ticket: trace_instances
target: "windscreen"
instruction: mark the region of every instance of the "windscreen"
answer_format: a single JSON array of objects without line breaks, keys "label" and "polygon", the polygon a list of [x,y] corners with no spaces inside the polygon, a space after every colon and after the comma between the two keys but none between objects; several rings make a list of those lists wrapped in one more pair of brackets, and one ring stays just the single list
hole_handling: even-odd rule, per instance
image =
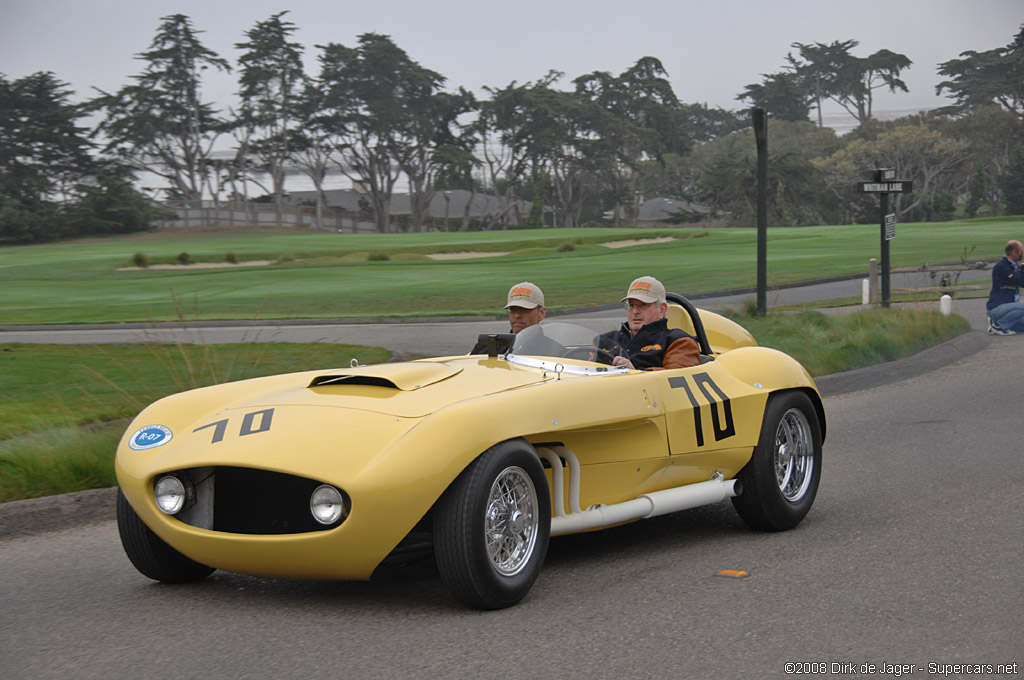
[{"label": "windscreen", "polygon": [[614,356],[625,356],[624,350],[613,340],[591,329],[575,324],[554,322],[531,326],[517,333],[511,353],[515,355],[557,358],[570,358],[610,365]]}]

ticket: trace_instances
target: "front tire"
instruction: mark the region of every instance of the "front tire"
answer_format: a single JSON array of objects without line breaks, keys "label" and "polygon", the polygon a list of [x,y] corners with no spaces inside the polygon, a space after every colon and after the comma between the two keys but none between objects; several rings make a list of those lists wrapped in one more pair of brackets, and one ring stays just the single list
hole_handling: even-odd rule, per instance
[{"label": "front tire", "polygon": [[451,593],[464,604],[483,609],[500,609],[517,603],[527,594],[540,572],[546,554],[550,533],[551,508],[547,482],[541,462],[534,449],[525,441],[516,439],[503,442],[491,447],[469,465],[451,485],[438,502],[434,515],[435,554],[442,580]]},{"label": "front tire", "polygon": [[809,511],[816,495],[821,473],[822,447],[821,430],[816,411],[807,395],[802,392],[790,391],[771,396],[767,404],[759,440],[751,459],[737,477],[741,486],[741,495],[732,498],[733,505],[744,522],[752,528],[765,531],[789,530],[799,524]]},{"label": "front tire", "polygon": [[167,583],[186,583],[202,580],[211,574],[215,569],[194,561],[175,550],[149,529],[130,505],[119,488],[117,494],[117,520],[120,539],[126,555],[139,572],[151,579]]}]

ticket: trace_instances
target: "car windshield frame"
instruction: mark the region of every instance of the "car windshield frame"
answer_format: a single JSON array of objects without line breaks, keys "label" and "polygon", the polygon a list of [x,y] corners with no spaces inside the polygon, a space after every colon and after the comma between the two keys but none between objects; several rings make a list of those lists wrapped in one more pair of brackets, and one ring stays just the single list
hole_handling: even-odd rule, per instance
[{"label": "car windshield frame", "polygon": [[617,375],[629,373],[630,369],[625,366],[612,366],[592,364],[583,365],[568,363],[555,359],[543,359],[532,356],[509,354],[504,357],[511,364],[537,369],[558,374],[563,374],[583,376],[604,375]]},{"label": "car windshield frame", "polygon": [[[601,333],[582,325],[562,322],[553,322],[528,327],[517,334],[513,345],[505,356],[508,363],[560,374],[587,376],[598,375],[617,375],[629,373],[630,369],[625,366],[612,366],[607,363],[570,356],[567,352],[593,347],[597,353],[596,339]],[[601,347],[607,356],[626,355],[624,349],[608,338],[602,338]]]}]

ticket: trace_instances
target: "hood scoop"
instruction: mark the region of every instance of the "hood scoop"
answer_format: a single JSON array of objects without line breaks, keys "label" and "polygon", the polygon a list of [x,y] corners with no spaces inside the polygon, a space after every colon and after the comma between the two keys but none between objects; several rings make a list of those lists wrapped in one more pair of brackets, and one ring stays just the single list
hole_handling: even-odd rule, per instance
[{"label": "hood scoop", "polygon": [[326,385],[366,385],[390,388],[395,389],[400,389],[394,382],[386,378],[375,376],[335,375],[326,375],[315,377],[308,387],[314,387]]},{"label": "hood scoop", "polygon": [[442,381],[459,373],[463,370],[441,363],[423,362],[385,364],[341,370],[316,376],[309,384],[308,388],[323,388],[333,386],[350,386],[357,385],[381,387],[405,391],[412,391]]}]

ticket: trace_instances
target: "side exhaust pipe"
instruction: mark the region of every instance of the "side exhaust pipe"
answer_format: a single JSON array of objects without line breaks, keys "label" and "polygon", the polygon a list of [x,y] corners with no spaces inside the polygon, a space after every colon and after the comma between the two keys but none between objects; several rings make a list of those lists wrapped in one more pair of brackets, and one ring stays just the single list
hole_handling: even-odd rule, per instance
[{"label": "side exhaust pipe", "polygon": [[[641,495],[636,499],[613,505],[595,507],[585,510],[579,508],[579,488],[580,466],[574,454],[563,447],[555,447],[556,451],[546,448],[538,448],[538,453],[551,465],[553,472],[553,503],[554,515],[551,521],[551,535],[556,535],[606,527],[630,521],[652,517],[719,502],[727,498],[739,495],[736,479],[724,480],[720,475],[707,481]],[[565,513],[563,494],[562,467],[560,457],[565,457],[570,467],[570,513]]]},{"label": "side exhaust pipe", "polygon": [[607,506],[599,506],[591,509],[562,516],[553,517],[551,523],[551,534],[555,535],[605,527],[638,519],[647,518],[715,503],[739,494],[735,488],[736,480],[714,479],[681,487],[644,494],[633,500]]}]

